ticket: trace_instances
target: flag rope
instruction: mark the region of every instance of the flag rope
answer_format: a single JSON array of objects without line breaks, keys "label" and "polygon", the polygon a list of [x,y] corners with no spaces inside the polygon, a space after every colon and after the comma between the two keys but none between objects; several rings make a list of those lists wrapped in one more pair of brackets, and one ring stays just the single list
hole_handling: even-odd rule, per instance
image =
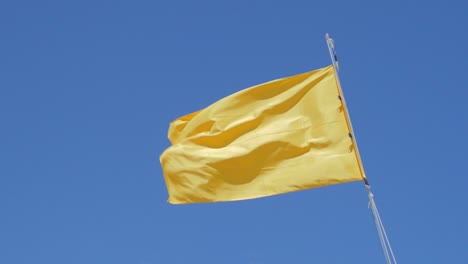
[{"label": "flag rope", "polygon": [[356,139],[349,114],[347,110],[346,105],[345,99],[343,93],[341,89],[341,85],[338,74],[339,68],[338,58],[335,51],[333,38],[332,40],[327,32],[326,37],[327,43],[329,50],[330,56],[334,67],[339,94],[338,97],[342,102],[344,110],[346,116],[346,120],[348,127],[350,131],[350,137],[353,142],[353,145],[361,173],[366,189],[368,193],[369,201],[369,206],[372,212],[377,230],[382,249],[386,258],[387,264],[397,264],[397,262],[384,227],[378,210],[376,204],[374,200],[374,196],[370,189],[370,186],[365,175],[364,168],[362,164],[358,147]]},{"label": "flag rope", "polygon": [[368,193],[369,201],[369,206],[371,210],[374,217],[375,224],[377,229],[381,245],[385,255],[388,264],[393,264],[391,263],[397,264],[396,258],[395,257],[389,240],[379,213],[376,204],[374,200],[374,196],[370,189],[370,185],[365,185],[366,189]]},{"label": "flag rope", "polygon": [[335,73],[335,79],[338,91],[337,90],[338,95],[337,95],[340,100],[342,104],[346,122],[349,132],[349,136],[353,142],[352,146],[355,151],[354,152],[359,168],[363,181],[367,184],[367,180],[365,174],[364,168],[361,160],[356,138],[354,132],[351,120],[347,109],[346,102],[345,98],[343,94],[339,77],[338,73],[339,71],[339,67],[338,58],[334,48],[334,41],[330,38],[327,32],[326,38],[333,66]]}]

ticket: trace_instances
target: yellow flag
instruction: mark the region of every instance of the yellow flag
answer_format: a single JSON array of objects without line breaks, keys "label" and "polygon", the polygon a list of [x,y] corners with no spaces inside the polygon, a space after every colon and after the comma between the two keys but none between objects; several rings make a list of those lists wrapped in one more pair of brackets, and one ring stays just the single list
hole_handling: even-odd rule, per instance
[{"label": "yellow flag", "polygon": [[317,187],[366,179],[361,169],[361,163],[353,145],[347,118],[333,67],[329,67],[293,76],[272,81],[243,90],[220,100],[200,111],[176,119],[170,126],[169,135],[172,145],[162,154],[160,158],[169,195],[169,202],[175,204],[242,200],[274,195]]}]

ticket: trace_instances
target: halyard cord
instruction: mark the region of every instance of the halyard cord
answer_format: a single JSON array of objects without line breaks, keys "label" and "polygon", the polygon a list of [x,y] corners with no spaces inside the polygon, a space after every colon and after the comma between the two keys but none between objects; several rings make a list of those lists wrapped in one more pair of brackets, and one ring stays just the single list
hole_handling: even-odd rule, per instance
[{"label": "halyard cord", "polygon": [[374,200],[374,196],[370,189],[370,185],[365,185],[369,198],[369,206],[371,210],[374,217],[375,224],[377,229],[381,245],[385,255],[388,264],[397,264],[396,258],[395,257],[390,243],[388,238],[377,208],[377,207]]},{"label": "halyard cord", "polygon": [[346,110],[346,104],[344,98],[342,94],[341,87],[339,79],[338,74],[339,69],[338,60],[334,47],[334,41],[330,38],[327,32],[326,38],[329,50],[336,76],[337,85],[339,90],[338,98],[342,103],[345,109],[345,113],[347,118],[347,124],[350,131],[349,135],[354,142],[356,158],[357,158],[365,186],[368,193],[369,201],[369,206],[372,212],[382,248],[384,252],[386,258],[387,264],[397,264],[397,262],[381,219],[376,205],[374,200],[374,196],[370,189],[370,186],[365,175],[356,141],[353,137],[353,130],[351,122],[348,114]]}]

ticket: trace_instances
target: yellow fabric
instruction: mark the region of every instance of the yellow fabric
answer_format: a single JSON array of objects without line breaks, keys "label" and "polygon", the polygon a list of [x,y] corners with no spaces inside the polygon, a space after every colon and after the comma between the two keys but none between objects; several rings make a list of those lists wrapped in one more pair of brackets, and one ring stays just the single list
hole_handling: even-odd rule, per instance
[{"label": "yellow fabric", "polygon": [[174,204],[240,200],[262,197],[364,179],[349,131],[345,110],[339,97],[340,92],[333,67],[329,67],[269,82],[255,86],[226,97],[202,110],[179,118],[170,124],[169,137],[173,145],[162,154],[160,159],[169,194],[169,202]]}]

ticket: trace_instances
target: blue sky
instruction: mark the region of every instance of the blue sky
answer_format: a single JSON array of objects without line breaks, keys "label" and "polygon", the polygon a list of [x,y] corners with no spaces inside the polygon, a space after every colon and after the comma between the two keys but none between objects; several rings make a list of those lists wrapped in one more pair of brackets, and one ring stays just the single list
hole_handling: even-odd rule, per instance
[{"label": "blue sky", "polygon": [[166,136],[169,122],[177,117],[199,109],[238,90],[266,81],[326,66],[331,63],[324,36],[328,31],[334,39],[341,65],[341,79],[365,168],[396,255],[400,263],[464,263],[468,256],[465,239],[468,235],[466,152],[468,131],[466,78],[468,37],[466,33],[468,2],[464,1],[239,1],[1,1],[0,9],[0,264],[46,263],[105,263],[128,264],[183,263],[384,263],[363,184],[356,182],[250,201],[176,206],[169,204],[158,156],[170,145]]}]

